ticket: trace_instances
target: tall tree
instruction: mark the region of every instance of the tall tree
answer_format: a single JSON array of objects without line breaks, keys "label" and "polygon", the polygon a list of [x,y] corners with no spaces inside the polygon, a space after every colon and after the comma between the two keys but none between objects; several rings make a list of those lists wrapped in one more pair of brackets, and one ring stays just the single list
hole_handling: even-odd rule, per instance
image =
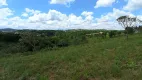
[{"label": "tall tree", "polygon": [[137,18],[135,17],[123,16],[119,16],[121,17],[117,18],[118,23],[126,30],[126,37],[128,40],[128,27],[134,28],[135,26],[136,28],[136,22]]}]

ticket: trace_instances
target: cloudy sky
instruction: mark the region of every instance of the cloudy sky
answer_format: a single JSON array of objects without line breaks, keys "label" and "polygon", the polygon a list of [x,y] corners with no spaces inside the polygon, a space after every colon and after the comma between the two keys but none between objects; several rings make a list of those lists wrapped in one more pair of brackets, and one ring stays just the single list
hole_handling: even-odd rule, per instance
[{"label": "cloudy sky", "polygon": [[47,29],[57,30],[74,29],[123,29],[122,27],[117,24],[116,20],[118,17],[123,15],[136,16],[141,19],[142,19],[142,0],[0,0],[0,28],[5,28],[24,29],[36,29],[40,30]]}]

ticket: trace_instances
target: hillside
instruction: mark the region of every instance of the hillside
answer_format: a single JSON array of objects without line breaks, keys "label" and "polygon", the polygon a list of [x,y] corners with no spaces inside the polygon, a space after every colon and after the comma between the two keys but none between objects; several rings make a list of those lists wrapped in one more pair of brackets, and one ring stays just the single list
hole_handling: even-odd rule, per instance
[{"label": "hillside", "polygon": [[0,31],[5,32],[12,32],[16,31],[16,29],[6,28],[2,29],[0,29]]},{"label": "hillside", "polygon": [[60,48],[56,50],[52,51],[43,50],[38,52],[36,52],[31,55],[22,55],[18,54],[7,57],[4,57],[0,58],[0,80],[142,80],[142,35],[131,35],[128,41],[123,37],[113,38],[109,39],[99,40],[92,38],[90,38],[88,43],[76,46],[71,46],[63,48]]}]

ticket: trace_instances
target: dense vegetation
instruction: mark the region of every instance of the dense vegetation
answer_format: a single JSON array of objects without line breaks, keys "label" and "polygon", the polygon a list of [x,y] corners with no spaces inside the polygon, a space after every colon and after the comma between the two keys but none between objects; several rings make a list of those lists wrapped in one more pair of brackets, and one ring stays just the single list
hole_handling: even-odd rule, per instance
[{"label": "dense vegetation", "polygon": [[78,44],[87,42],[85,34],[80,31],[76,32],[72,31],[49,31],[51,30],[47,31],[33,31],[27,30],[29,31],[24,31],[8,32],[1,32],[0,35],[0,53],[1,55],[17,53],[21,52],[36,51],[46,48],[50,49],[49,50],[59,47],[65,47],[71,45],[76,45]]},{"label": "dense vegetation", "polygon": [[[124,31],[118,31],[112,30],[114,31],[98,30],[68,30],[64,31],[46,30],[40,30],[42,31],[34,30],[20,30],[22,31],[6,32],[0,32],[0,56],[4,56],[6,55],[18,53],[22,53],[32,51],[38,51],[42,49],[46,49],[51,50],[62,47],[66,47],[72,45],[76,45],[83,44],[88,42],[87,38],[90,37],[103,38],[112,38],[124,34]],[[91,35],[95,33],[95,34],[97,33],[98,35]],[[99,34],[99,32],[102,32],[102,34]],[[89,34],[89,36],[85,35],[88,34]]]},{"label": "dense vegetation", "polygon": [[55,50],[50,51],[47,49],[35,52],[28,52],[31,53],[35,53],[32,55],[27,55],[27,56],[19,54],[13,54],[12,56],[0,58],[0,80],[142,80],[142,48],[142,34],[136,34],[132,35],[129,35],[129,39],[127,41],[124,36],[114,37],[116,38],[104,38],[106,39],[92,37],[88,38],[87,37],[88,43],[77,45],[73,45],[66,47],[62,47]]}]

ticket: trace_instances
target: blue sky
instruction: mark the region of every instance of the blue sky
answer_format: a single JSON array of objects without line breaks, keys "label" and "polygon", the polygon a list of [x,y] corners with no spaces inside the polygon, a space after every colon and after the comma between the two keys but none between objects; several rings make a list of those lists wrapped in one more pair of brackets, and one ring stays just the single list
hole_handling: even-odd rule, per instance
[{"label": "blue sky", "polygon": [[118,17],[123,15],[136,16],[142,19],[142,0],[137,1],[135,0],[0,0],[0,22],[3,24],[0,24],[0,28],[6,28],[25,29],[56,29],[54,30],[61,29],[123,29],[121,26],[120,27],[116,21],[116,20]]},{"label": "blue sky", "polygon": [[16,11],[15,15],[16,14],[20,15],[23,10],[24,12],[25,8],[27,8],[37,10],[39,10],[43,12],[47,12],[51,9],[55,9],[55,10],[59,11],[68,15],[72,13],[73,13],[79,16],[83,11],[86,11],[95,12],[96,15],[93,16],[98,16],[102,15],[103,12],[104,14],[108,12],[110,12],[114,9],[112,8],[118,8],[118,9],[122,7],[122,5],[126,4],[124,2],[124,1],[121,3],[114,3],[112,4],[116,6],[111,6],[107,8],[102,7],[98,8],[95,9],[94,7],[97,1],[98,0],[77,0],[70,4],[70,7],[65,6],[67,5],[59,4],[50,4],[50,0],[35,0],[37,1],[33,0],[7,0],[8,6],[15,11]]}]

